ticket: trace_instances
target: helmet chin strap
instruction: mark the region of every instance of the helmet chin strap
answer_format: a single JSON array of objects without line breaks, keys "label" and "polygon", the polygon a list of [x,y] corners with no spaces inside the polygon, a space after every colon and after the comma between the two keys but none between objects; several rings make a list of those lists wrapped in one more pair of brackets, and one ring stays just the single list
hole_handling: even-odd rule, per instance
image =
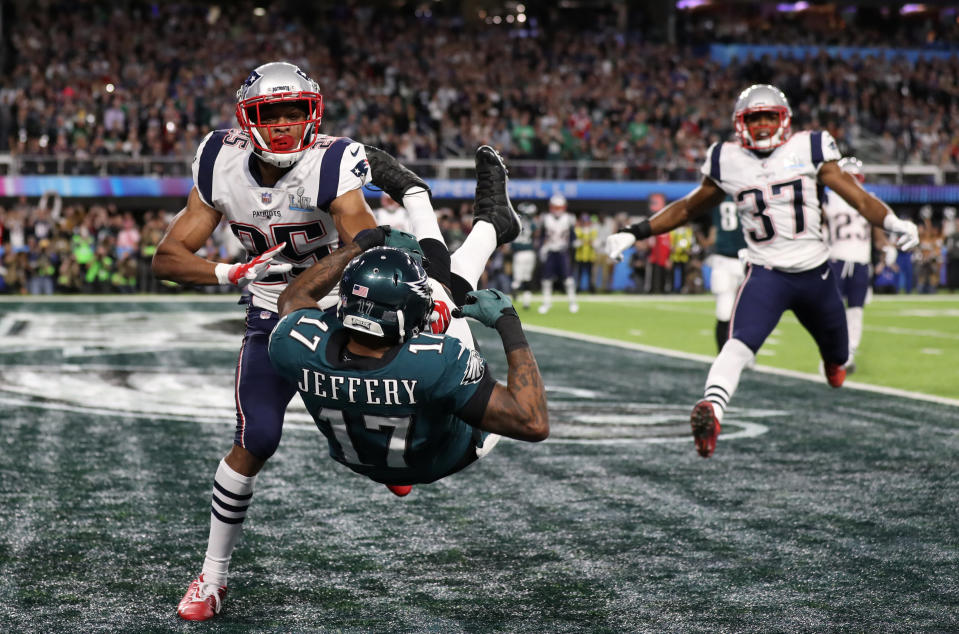
[{"label": "helmet chin strap", "polygon": [[[301,149],[296,149],[292,151],[281,153],[275,153],[264,150],[254,150],[258,157],[265,162],[280,168],[290,167],[299,161],[305,150]],[[258,145],[265,148],[271,146],[264,139],[255,126],[251,125],[250,130],[251,134],[255,136]],[[303,134],[298,143],[298,148],[302,148],[306,142],[312,135],[313,124],[309,124]]]},{"label": "helmet chin strap", "polygon": [[397,316],[397,319],[399,331],[399,343],[404,343],[405,339],[405,324],[404,311],[400,310],[396,312]]}]

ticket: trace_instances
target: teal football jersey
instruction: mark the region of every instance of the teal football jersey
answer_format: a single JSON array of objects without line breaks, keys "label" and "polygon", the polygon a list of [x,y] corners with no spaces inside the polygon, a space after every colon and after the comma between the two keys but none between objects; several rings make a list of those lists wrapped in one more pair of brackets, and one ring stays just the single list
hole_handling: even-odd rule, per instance
[{"label": "teal football jersey", "polygon": [[716,235],[715,252],[726,257],[737,258],[739,250],[747,247],[740,223],[736,204],[729,198],[714,209],[712,213],[712,221],[717,230]]},{"label": "teal football jersey", "polygon": [[431,482],[448,475],[471,461],[486,434],[466,422],[479,423],[496,381],[489,374],[485,360],[458,339],[444,335],[423,334],[390,349],[383,358],[357,357],[346,350],[349,333],[334,316],[316,309],[303,309],[289,314],[280,321],[270,336],[269,353],[274,367],[285,378],[296,385],[304,403],[328,441],[330,456],[357,472],[385,484],[410,484]]}]

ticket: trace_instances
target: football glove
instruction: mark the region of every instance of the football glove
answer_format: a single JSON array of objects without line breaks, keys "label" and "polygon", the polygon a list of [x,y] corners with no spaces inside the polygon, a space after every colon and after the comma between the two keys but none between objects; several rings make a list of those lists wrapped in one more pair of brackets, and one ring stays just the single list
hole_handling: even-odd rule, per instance
[{"label": "football glove", "polygon": [[634,245],[637,240],[633,233],[627,231],[623,231],[612,234],[606,238],[606,251],[610,259],[618,262],[623,259],[623,253],[630,247]]},{"label": "football glove", "polygon": [[289,272],[293,268],[291,263],[274,263],[270,262],[285,248],[287,243],[283,242],[271,248],[245,263],[239,263],[231,265],[221,263],[216,265],[215,273],[220,284],[232,284],[242,288],[269,275]]},{"label": "football glove", "polygon": [[493,328],[498,320],[505,315],[516,315],[515,310],[509,297],[494,288],[468,292],[464,305],[455,309],[451,312],[453,317],[470,317],[489,327]]},{"label": "football glove", "polygon": [[354,236],[354,242],[365,251],[376,246],[386,246],[410,251],[422,257],[423,252],[416,238],[411,234],[394,229],[387,225],[383,225],[370,229],[365,229]]},{"label": "football glove", "polygon": [[446,332],[449,327],[451,320],[451,312],[446,302],[439,300],[434,300],[433,310],[430,317],[430,331],[434,334],[442,334]]},{"label": "football glove", "polygon": [[914,222],[901,219],[889,212],[885,217],[883,223],[883,228],[890,233],[897,247],[903,251],[908,251],[914,249],[919,243],[918,229]]}]

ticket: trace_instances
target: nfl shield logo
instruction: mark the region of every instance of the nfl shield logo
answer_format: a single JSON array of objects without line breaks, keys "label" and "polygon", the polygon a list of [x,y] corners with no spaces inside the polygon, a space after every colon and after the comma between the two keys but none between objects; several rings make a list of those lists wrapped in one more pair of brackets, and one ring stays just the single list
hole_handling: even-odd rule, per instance
[{"label": "nfl shield logo", "polygon": [[364,298],[368,296],[368,287],[363,286],[358,284],[354,284],[352,294],[360,297],[364,297]]},{"label": "nfl shield logo", "polygon": [[272,200],[272,192],[261,192],[261,202],[265,205],[271,204]]}]

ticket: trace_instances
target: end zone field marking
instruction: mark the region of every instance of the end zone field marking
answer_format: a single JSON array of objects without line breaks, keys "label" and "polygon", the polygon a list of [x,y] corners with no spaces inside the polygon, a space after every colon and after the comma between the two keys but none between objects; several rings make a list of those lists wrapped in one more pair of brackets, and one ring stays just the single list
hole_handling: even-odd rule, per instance
[{"label": "end zone field marking", "polygon": [[[583,341],[680,359],[712,364],[714,357],[710,356],[673,350],[568,331],[546,327],[524,324],[524,330],[561,337],[578,341]],[[873,385],[846,380],[842,389],[850,388],[859,390],[959,407],[959,399],[948,398],[889,387]],[[824,379],[820,375],[760,365],[756,365],[752,370],[758,372],[823,383]]]}]

